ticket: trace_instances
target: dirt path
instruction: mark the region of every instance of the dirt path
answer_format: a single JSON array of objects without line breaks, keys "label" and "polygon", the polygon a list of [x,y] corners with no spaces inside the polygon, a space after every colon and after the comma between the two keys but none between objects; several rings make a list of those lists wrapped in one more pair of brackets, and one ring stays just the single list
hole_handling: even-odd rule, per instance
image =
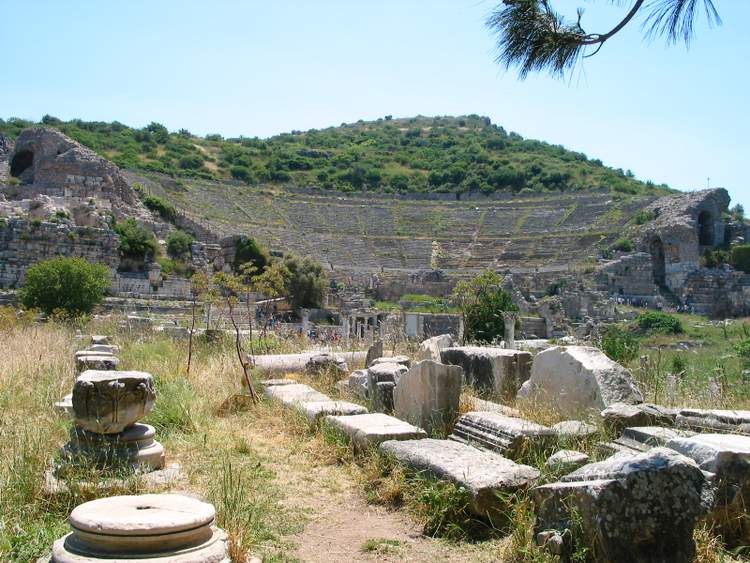
[{"label": "dirt path", "polygon": [[302,532],[284,539],[294,545],[285,555],[307,562],[402,561],[424,562],[449,561],[497,561],[497,550],[486,544],[457,544],[422,536],[420,526],[405,512],[368,504],[360,487],[345,465],[334,464],[316,457],[307,439],[291,436],[282,429],[250,430],[253,447],[267,459],[269,467],[276,472],[278,482],[285,492],[285,506],[303,511],[308,516]]}]

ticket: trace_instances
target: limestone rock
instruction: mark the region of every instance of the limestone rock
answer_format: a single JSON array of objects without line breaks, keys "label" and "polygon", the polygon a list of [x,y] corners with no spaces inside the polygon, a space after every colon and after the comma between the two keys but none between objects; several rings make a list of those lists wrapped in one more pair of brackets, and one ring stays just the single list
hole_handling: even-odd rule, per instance
[{"label": "limestone rock", "polygon": [[81,428],[90,432],[105,434],[119,433],[145,416],[152,410],[156,397],[153,378],[147,372],[127,371],[106,371],[88,370],[79,375],[74,385],[72,401],[76,424]]},{"label": "limestone rock", "polygon": [[498,454],[483,451],[452,441],[426,438],[421,440],[389,441],[383,442],[380,447],[384,452],[391,454],[400,462],[418,471],[426,471],[441,479],[447,479],[466,489],[469,493],[472,511],[481,516],[492,516],[500,507],[498,493],[510,492],[526,487],[539,477],[539,472],[534,468],[516,463]]},{"label": "limestone rock", "polygon": [[742,410],[702,409],[683,408],[678,410],[676,417],[676,424],[679,426],[702,432],[707,431],[714,431],[735,433],[750,436],[750,411]]},{"label": "limestone rock", "polygon": [[670,440],[681,437],[686,437],[694,434],[690,431],[656,426],[643,426],[639,427],[630,427],[625,429],[620,437],[611,442],[599,444],[599,448],[609,454],[621,452],[632,453],[638,453],[647,451],[654,447],[665,446]]},{"label": "limestone rock", "polygon": [[697,521],[706,514],[713,493],[706,476],[694,462],[672,450],[664,448],[656,448],[642,455],[618,454],[604,461],[587,465],[553,483],[532,489],[536,515],[535,533],[553,530],[577,534],[572,541],[594,547],[597,560],[627,563],[634,561],[653,563],[668,561],[678,563],[693,561],[695,554],[693,530]]},{"label": "limestone rock", "polygon": [[291,384],[266,386],[263,393],[270,398],[275,399],[287,406],[295,406],[300,403],[309,402],[331,401],[329,397],[319,392],[307,385],[296,383]]},{"label": "limestone rock", "polygon": [[646,403],[636,404],[615,403],[610,405],[601,412],[604,424],[609,429],[616,432],[620,431],[627,427],[650,426],[655,425],[674,426],[676,413],[672,410],[659,406]]},{"label": "limestone rock", "polygon": [[354,415],[365,414],[369,411],[364,407],[354,403],[343,401],[332,401],[311,401],[300,403],[298,407],[305,415],[310,422],[315,422],[323,416],[332,415]]},{"label": "limestone rock", "polygon": [[383,364],[388,364],[393,363],[402,365],[407,368],[409,368],[411,364],[411,359],[407,356],[402,355],[393,356],[379,357],[372,360],[371,365],[372,366]]},{"label": "limestone rock", "polygon": [[348,367],[345,361],[340,357],[336,355],[328,353],[321,353],[310,358],[305,366],[305,371],[308,375],[315,376],[331,371],[344,375],[348,374]]},{"label": "limestone rock", "polygon": [[595,434],[598,432],[598,428],[592,424],[577,420],[567,420],[555,424],[551,427],[561,439],[568,439],[585,438]]},{"label": "limestone rock", "polygon": [[428,359],[437,362],[441,362],[441,351],[454,345],[453,337],[449,334],[443,334],[426,339],[420,343],[418,355],[420,359]]},{"label": "limestone rock", "polygon": [[568,347],[554,347],[539,353],[534,359],[531,371],[531,376],[518,393],[518,399],[545,403],[554,406],[562,415],[573,416],[593,410],[600,411],[606,407],[615,403],[637,404],[642,402],[642,396],[632,376],[628,370],[610,359],[596,347],[570,346]]},{"label": "limestone rock", "polygon": [[458,414],[459,402],[464,371],[458,366],[448,366],[429,360],[424,360],[411,367],[407,374],[403,375],[395,387],[393,400],[395,416],[416,425],[430,432],[434,429],[447,429]]},{"label": "limestone rock", "polygon": [[384,352],[384,346],[382,340],[377,340],[373,345],[369,347],[365,360],[365,368],[369,367],[375,359],[382,357]]},{"label": "limestone rock", "polygon": [[479,389],[494,391],[506,399],[514,398],[520,387],[529,377],[532,357],[530,353],[516,350],[488,347],[465,346],[448,348],[441,351],[441,359],[442,363],[461,366],[464,371],[465,383]]},{"label": "limestone rock", "polygon": [[90,353],[92,354],[75,355],[76,367],[79,373],[88,370],[116,370],[119,363],[119,359],[111,354],[106,354]]},{"label": "limestone rock", "polygon": [[552,442],[557,437],[553,429],[524,419],[506,416],[492,412],[468,412],[460,417],[449,439],[471,445],[484,450],[494,451],[512,458],[517,454],[528,441],[543,445]]},{"label": "limestone rock", "polygon": [[579,451],[569,450],[559,450],[550,456],[547,460],[545,465],[555,470],[568,473],[588,463],[590,459],[588,455]]},{"label": "limestone rock", "polygon": [[356,449],[364,449],[377,445],[387,440],[408,440],[425,438],[426,434],[423,430],[408,423],[383,413],[371,413],[367,414],[348,416],[327,416],[326,421],[349,437]]}]

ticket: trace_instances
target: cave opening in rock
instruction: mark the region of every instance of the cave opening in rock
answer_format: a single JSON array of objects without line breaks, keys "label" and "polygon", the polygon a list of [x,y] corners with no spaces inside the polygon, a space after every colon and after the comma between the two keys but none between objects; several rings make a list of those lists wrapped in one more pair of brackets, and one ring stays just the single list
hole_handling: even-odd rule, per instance
[{"label": "cave opening in rock", "polygon": [[652,260],[653,273],[654,283],[662,288],[666,283],[666,271],[664,246],[662,242],[659,238],[655,238],[651,243],[650,248]]},{"label": "cave opening in rock", "polygon": [[13,157],[10,164],[10,174],[14,177],[18,177],[26,170],[33,165],[34,155],[32,151],[28,150],[20,150]]},{"label": "cave opening in rock", "polygon": [[699,245],[704,246],[714,246],[714,229],[713,218],[710,212],[706,211],[702,211],[698,217]]}]

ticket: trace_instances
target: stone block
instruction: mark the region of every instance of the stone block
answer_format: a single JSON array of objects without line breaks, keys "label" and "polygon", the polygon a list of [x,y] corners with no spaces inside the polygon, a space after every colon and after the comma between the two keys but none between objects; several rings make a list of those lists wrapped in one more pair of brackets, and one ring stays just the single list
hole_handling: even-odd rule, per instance
[{"label": "stone block", "polygon": [[368,412],[367,408],[354,403],[343,401],[312,401],[300,403],[298,407],[305,415],[311,423],[318,421],[321,417],[329,415],[335,415],[346,416],[364,414]]},{"label": "stone block", "polygon": [[152,375],[145,372],[129,371],[108,371],[88,370],[79,375],[73,387],[72,400],[76,426],[88,431],[103,434],[117,434],[147,415],[152,410],[156,397]]},{"label": "stone block", "polygon": [[598,428],[592,424],[577,420],[567,420],[555,424],[551,427],[557,434],[560,439],[582,439],[593,435],[598,432]]},{"label": "stone block", "polygon": [[393,363],[402,365],[409,369],[411,364],[411,360],[408,356],[400,355],[394,356],[380,357],[373,359],[369,367],[381,364],[388,364]]},{"label": "stone block", "polygon": [[264,394],[268,397],[279,401],[286,406],[295,406],[301,403],[308,402],[332,401],[329,397],[304,384],[295,383],[284,385],[274,385],[265,387]]},{"label": "stone block", "polygon": [[599,448],[609,454],[621,452],[632,453],[638,453],[647,451],[654,447],[665,446],[671,439],[693,435],[691,431],[655,426],[642,426],[636,427],[626,428],[620,437],[611,442],[599,444]]},{"label": "stone block", "polygon": [[135,423],[118,434],[99,434],[86,431],[76,427],[71,429],[69,442],[62,448],[61,457],[67,466],[82,463],[86,465],[90,464],[102,468],[120,467],[124,465],[128,465],[135,469],[149,471],[163,469],[165,462],[165,452],[163,446],[154,439],[155,429],[148,424]]},{"label": "stone block", "polygon": [[605,427],[615,432],[619,432],[628,427],[651,426],[673,426],[675,422],[676,411],[656,405],[646,403],[636,404],[615,403],[610,405],[601,412],[601,416]]},{"label": "stone block", "polygon": [[545,465],[550,468],[557,471],[567,473],[587,464],[591,460],[587,454],[578,451],[570,450],[560,450],[551,455],[547,460]]},{"label": "stone block", "polygon": [[384,352],[384,346],[382,340],[377,340],[373,345],[368,348],[367,354],[365,360],[365,368],[371,367],[370,366],[375,359],[382,357]]},{"label": "stone block", "polygon": [[372,409],[377,412],[390,414],[393,410],[393,397],[396,384],[390,381],[382,381],[375,384],[370,393]]},{"label": "stone block", "polygon": [[512,458],[520,452],[524,445],[530,442],[539,445],[551,444],[556,438],[556,433],[552,429],[525,419],[511,417],[492,412],[468,412],[460,417],[450,437],[451,440],[469,444],[480,449],[497,452]]},{"label": "stone block", "polygon": [[119,359],[111,354],[86,354],[84,355],[76,355],[75,359],[76,363],[76,367],[79,373],[88,370],[116,370],[119,363]]},{"label": "stone block", "polygon": [[110,343],[110,341],[109,336],[103,335],[92,335],[91,338],[91,343],[94,345],[106,345]]},{"label": "stone block", "polygon": [[463,378],[463,370],[458,366],[449,366],[425,359],[411,367],[407,374],[403,375],[395,387],[393,397],[394,415],[424,429],[429,433],[435,430],[447,430],[458,414],[460,396]]},{"label": "stone block", "polygon": [[377,445],[387,440],[408,440],[425,438],[426,434],[423,430],[397,418],[381,413],[366,414],[349,416],[327,416],[326,419],[333,427],[338,429],[348,436],[356,449],[363,449]]},{"label": "stone block", "polygon": [[499,394],[505,399],[511,399],[515,397],[520,387],[529,377],[532,359],[531,353],[522,351],[489,347],[467,346],[448,348],[441,351],[441,361],[445,364],[462,366],[464,373],[465,383],[478,389],[491,391]]},{"label": "stone block", "polygon": [[560,533],[573,534],[573,544],[584,545],[593,549],[592,555],[596,560],[623,563],[633,562],[660,563],[667,561],[678,563],[693,562],[695,555],[693,532],[696,522],[707,513],[712,494],[712,490],[705,474],[692,460],[668,448],[654,448],[648,452],[637,454],[618,454],[604,461],[587,465],[553,483],[532,489],[536,513],[535,534],[554,530]]},{"label": "stone block", "polygon": [[742,410],[704,409],[682,408],[677,410],[676,420],[675,423],[679,426],[702,432],[711,431],[739,434],[750,436],[750,411]]},{"label": "stone block", "polygon": [[305,365],[305,373],[311,376],[316,376],[326,372],[335,372],[343,376],[348,374],[348,367],[346,361],[342,358],[334,354],[324,353],[320,353],[310,358]]},{"label": "stone block", "polygon": [[565,416],[574,416],[588,413],[593,410],[601,411],[608,406],[617,403],[638,404],[642,402],[642,396],[632,376],[629,371],[609,358],[596,347],[574,346],[563,347],[557,346],[538,353],[534,359],[529,380],[524,384],[518,394],[518,399],[549,404]]},{"label": "stone block", "polygon": [[482,451],[472,447],[452,441],[426,438],[421,440],[385,441],[380,446],[381,450],[392,455],[401,463],[417,471],[425,471],[440,479],[449,480],[462,487],[469,493],[471,510],[479,516],[492,516],[498,513],[502,506],[497,494],[519,490],[528,486],[539,478],[539,472],[534,468],[516,463],[498,454]]},{"label": "stone block", "polygon": [[454,342],[453,337],[449,334],[444,334],[429,338],[421,342],[419,346],[418,357],[422,360],[428,359],[437,362],[441,362],[441,353],[443,350],[453,346]]}]

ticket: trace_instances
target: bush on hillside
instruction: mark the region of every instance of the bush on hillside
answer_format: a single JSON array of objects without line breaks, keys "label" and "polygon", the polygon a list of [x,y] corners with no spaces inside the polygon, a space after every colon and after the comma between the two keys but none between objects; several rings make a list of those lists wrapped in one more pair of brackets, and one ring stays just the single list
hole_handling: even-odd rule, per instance
[{"label": "bush on hillside", "polygon": [[99,264],[92,264],[82,258],[65,257],[46,260],[33,265],[26,271],[24,281],[19,296],[24,308],[37,309],[49,314],[61,309],[67,316],[74,317],[90,312],[101,302],[110,283],[110,272],[106,266]]},{"label": "bush on hillside", "polygon": [[166,248],[168,256],[176,260],[185,260],[190,258],[191,246],[193,238],[190,234],[180,230],[176,230],[169,233],[166,240]]},{"label": "bush on hillside", "polygon": [[114,230],[120,236],[119,251],[121,257],[139,261],[144,261],[152,258],[158,253],[158,244],[153,233],[144,226],[135,221],[132,217],[125,221],[114,226]]},{"label": "bush on hillside", "polygon": [[629,239],[622,238],[614,242],[612,248],[613,250],[623,252],[631,252],[634,250],[634,246],[633,242]]},{"label": "bush on hillside", "polygon": [[465,339],[471,342],[489,343],[501,339],[504,335],[505,325],[502,313],[509,311],[517,311],[518,307],[513,303],[510,294],[501,287],[502,277],[494,271],[488,270],[469,281],[460,281],[455,287],[452,298],[457,303],[461,310],[464,318]]},{"label": "bush on hillside", "polygon": [[741,245],[736,245],[731,248],[729,261],[733,267],[746,273],[750,273],[750,244],[745,244]]},{"label": "bush on hillside", "polygon": [[150,210],[158,214],[163,220],[170,222],[174,222],[177,213],[175,207],[170,203],[157,196],[148,195],[143,200],[144,205]]},{"label": "bush on hillside", "polygon": [[681,322],[678,318],[666,313],[655,311],[648,311],[639,314],[636,318],[635,322],[639,330],[644,333],[679,334],[683,333],[683,327]]},{"label": "bush on hillside", "polygon": [[609,358],[620,363],[626,363],[633,360],[638,357],[640,346],[638,339],[634,334],[625,328],[617,325],[610,325],[605,331],[601,341],[601,349]]},{"label": "bush on hillside", "polygon": [[233,268],[235,272],[239,272],[242,266],[251,263],[255,266],[257,273],[261,273],[270,261],[270,257],[266,249],[257,241],[253,237],[242,236],[237,242],[233,264]]}]

